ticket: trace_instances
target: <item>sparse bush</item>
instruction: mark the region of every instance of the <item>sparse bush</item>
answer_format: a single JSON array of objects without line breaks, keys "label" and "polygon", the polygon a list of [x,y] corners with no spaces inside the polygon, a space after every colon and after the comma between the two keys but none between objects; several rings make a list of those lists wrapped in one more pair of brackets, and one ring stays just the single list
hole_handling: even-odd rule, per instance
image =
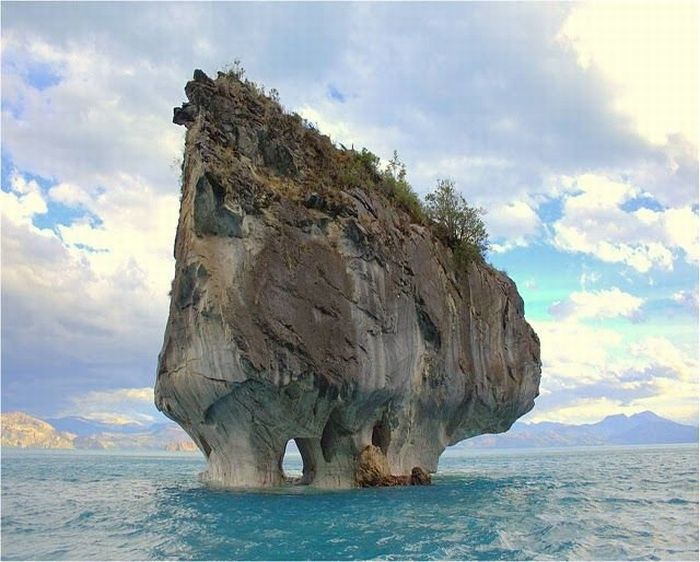
[{"label": "sparse bush", "polygon": [[399,159],[396,151],[384,170],[380,170],[380,158],[364,147],[360,152],[349,152],[350,158],[345,161],[340,171],[339,178],[342,184],[347,187],[368,187],[373,186],[379,190],[396,205],[409,213],[416,222],[424,222],[425,218],[422,203],[406,179],[406,167]]},{"label": "sparse bush", "polygon": [[436,190],[426,196],[426,211],[435,228],[438,235],[445,240],[453,250],[458,263],[465,264],[470,261],[477,260],[483,261],[484,254],[489,248],[488,234],[484,223],[481,217],[486,213],[484,209],[469,206],[464,198],[454,190],[454,181],[442,179],[437,182]]},{"label": "sparse bush", "polygon": [[362,165],[366,172],[375,176],[379,174],[378,168],[380,160],[378,156],[373,153],[365,148],[362,149],[360,153],[355,152],[353,156],[354,156],[355,161]]},{"label": "sparse bush", "polygon": [[386,194],[391,198],[395,200],[398,205],[406,210],[417,222],[423,222],[425,214],[422,203],[406,179],[406,165],[400,161],[396,150],[394,150],[393,155],[382,174],[382,186]]},{"label": "sparse bush", "polygon": [[349,156],[344,159],[340,169],[339,178],[340,182],[346,187],[350,188],[357,187],[364,187],[375,184],[380,176],[378,169],[379,157],[375,155],[364,147],[361,152],[348,152]]},{"label": "sparse bush", "polygon": [[241,63],[240,59],[235,59],[232,64],[229,64],[223,67],[223,72],[230,77],[238,80],[242,80],[246,72]]},{"label": "sparse bush", "polygon": [[318,125],[314,122],[305,118],[304,117],[302,122],[304,127],[309,130],[316,132],[320,132],[319,131]]}]

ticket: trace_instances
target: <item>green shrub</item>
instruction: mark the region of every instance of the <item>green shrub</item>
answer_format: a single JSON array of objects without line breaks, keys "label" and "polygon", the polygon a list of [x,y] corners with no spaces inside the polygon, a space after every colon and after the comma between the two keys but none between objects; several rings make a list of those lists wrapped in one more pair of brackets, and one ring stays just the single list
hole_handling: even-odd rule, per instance
[{"label": "green shrub", "polygon": [[339,175],[340,182],[346,187],[351,188],[356,187],[360,188],[375,184],[380,175],[378,169],[379,157],[375,155],[364,147],[361,152],[351,152],[349,158],[342,163]]},{"label": "green shrub", "polygon": [[438,181],[435,191],[426,196],[426,212],[434,227],[437,234],[453,249],[457,262],[463,264],[476,260],[483,261],[484,254],[489,248],[488,234],[484,223],[481,217],[486,213],[484,209],[469,206],[464,198],[454,190],[454,184],[451,180],[443,179]]}]

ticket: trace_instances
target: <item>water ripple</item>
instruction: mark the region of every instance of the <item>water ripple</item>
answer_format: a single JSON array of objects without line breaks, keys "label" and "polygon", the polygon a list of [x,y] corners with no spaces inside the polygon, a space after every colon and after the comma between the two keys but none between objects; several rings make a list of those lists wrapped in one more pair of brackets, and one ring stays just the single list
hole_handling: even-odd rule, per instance
[{"label": "water ripple", "polygon": [[148,559],[338,559],[471,559],[478,560],[523,559],[553,560],[698,559],[698,489],[696,445],[664,447],[633,447],[580,451],[451,454],[445,457],[431,487],[344,491],[325,493],[298,487],[264,493],[209,490],[195,479],[204,466],[198,457],[182,455],[158,456],[14,451],[2,452],[2,559],[118,559],[125,560]]}]

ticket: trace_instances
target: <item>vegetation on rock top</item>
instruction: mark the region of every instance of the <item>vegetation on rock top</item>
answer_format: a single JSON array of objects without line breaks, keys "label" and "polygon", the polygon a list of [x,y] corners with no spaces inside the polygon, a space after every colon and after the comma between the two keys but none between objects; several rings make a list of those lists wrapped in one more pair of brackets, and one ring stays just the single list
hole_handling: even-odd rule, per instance
[{"label": "vegetation on rock top", "polygon": [[[489,247],[488,233],[483,219],[484,209],[470,206],[450,179],[439,179],[434,191],[426,195],[423,202],[408,181],[406,167],[395,150],[387,165],[381,167],[381,158],[364,147],[360,150],[337,148],[326,135],[322,135],[315,124],[294,113],[287,113],[280,102],[279,94],[275,88],[266,93],[265,87],[245,78],[245,70],[238,59],[217,75],[235,88],[242,86],[246,93],[260,105],[261,114],[273,114],[278,127],[289,136],[302,137],[305,155],[314,161],[313,169],[298,177],[269,177],[265,183],[276,192],[292,199],[303,199],[317,192],[333,205],[342,206],[342,192],[352,189],[371,190],[378,193],[396,209],[405,213],[410,221],[427,227],[452,250],[457,265],[462,267],[472,261],[484,262],[484,256]],[[219,154],[220,161],[228,160],[223,154]]]}]

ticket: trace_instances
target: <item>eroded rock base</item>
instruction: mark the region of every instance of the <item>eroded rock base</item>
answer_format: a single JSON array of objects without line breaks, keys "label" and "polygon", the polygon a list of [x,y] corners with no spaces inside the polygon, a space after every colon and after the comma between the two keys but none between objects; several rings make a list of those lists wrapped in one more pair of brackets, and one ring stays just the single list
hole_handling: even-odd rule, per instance
[{"label": "eroded rock base", "polygon": [[394,475],[390,473],[389,464],[386,457],[379,447],[372,445],[367,445],[360,454],[356,476],[357,484],[361,487],[399,486],[418,485],[427,485],[431,484],[431,475],[419,466],[413,467],[410,475]]}]

